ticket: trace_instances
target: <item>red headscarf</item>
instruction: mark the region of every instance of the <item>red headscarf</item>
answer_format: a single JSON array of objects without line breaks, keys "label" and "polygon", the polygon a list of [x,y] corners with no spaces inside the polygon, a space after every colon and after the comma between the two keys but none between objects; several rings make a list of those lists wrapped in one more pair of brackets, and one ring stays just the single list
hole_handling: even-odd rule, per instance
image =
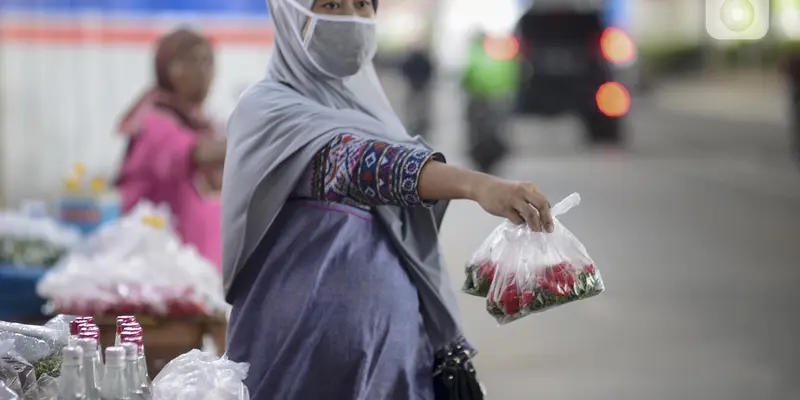
[{"label": "red headscarf", "polygon": [[119,126],[119,132],[128,137],[138,134],[142,117],[149,111],[157,107],[166,109],[172,112],[185,124],[190,128],[199,131],[206,131],[212,129],[212,125],[205,115],[200,105],[187,103],[179,99],[175,94],[169,76],[169,68],[176,57],[186,50],[198,45],[211,43],[207,38],[188,29],[182,28],[162,37],[157,46],[155,58],[155,64],[156,86],[150,89],[125,113]]}]

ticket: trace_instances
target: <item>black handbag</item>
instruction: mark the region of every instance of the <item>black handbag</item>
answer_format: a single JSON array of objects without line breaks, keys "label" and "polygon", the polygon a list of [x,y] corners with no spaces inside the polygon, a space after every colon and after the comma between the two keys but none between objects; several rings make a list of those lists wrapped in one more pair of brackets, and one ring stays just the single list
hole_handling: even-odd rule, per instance
[{"label": "black handbag", "polygon": [[485,394],[481,385],[477,378],[476,372],[471,360],[477,353],[463,338],[459,338],[455,343],[447,348],[437,352],[434,373],[434,391],[436,400],[483,400]]}]

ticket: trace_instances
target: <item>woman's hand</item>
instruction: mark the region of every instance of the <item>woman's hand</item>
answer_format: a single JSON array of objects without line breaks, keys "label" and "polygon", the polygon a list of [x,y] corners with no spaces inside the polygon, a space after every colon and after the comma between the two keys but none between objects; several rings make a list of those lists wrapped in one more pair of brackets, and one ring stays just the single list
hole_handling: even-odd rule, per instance
[{"label": "woman's hand", "polygon": [[539,232],[543,230],[549,233],[553,231],[554,227],[550,203],[533,183],[511,181],[484,174],[474,185],[471,198],[482,206],[484,210],[493,215],[506,218],[517,224],[527,223],[533,231]]},{"label": "woman's hand", "polygon": [[506,218],[517,224],[527,223],[535,231],[541,231],[552,232],[554,228],[550,204],[534,184],[527,182],[519,182],[511,181],[436,161],[430,160],[423,167],[420,173],[418,184],[418,190],[420,197],[426,200],[443,200],[468,199],[478,202],[484,210],[493,215]]}]

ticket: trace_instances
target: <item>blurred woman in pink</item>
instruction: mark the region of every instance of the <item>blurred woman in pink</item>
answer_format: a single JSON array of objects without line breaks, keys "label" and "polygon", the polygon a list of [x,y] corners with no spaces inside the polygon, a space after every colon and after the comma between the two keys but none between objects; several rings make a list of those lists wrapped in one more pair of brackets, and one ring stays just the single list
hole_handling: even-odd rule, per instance
[{"label": "blurred woman in pink", "polygon": [[180,29],[163,37],[158,44],[155,59],[156,86],[146,92],[124,116],[119,131],[130,139],[117,184],[123,198],[123,208],[126,213],[142,199],[169,206],[175,218],[177,230],[186,244],[192,245],[219,268],[221,262],[220,213],[219,194],[226,145],[203,112],[203,107],[213,76],[213,50],[208,38],[187,29]]}]

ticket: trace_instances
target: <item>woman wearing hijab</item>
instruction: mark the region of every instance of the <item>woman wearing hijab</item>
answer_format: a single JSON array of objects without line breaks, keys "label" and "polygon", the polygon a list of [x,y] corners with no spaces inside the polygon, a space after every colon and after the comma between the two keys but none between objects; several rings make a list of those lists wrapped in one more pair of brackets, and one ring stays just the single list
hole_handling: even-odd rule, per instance
[{"label": "woman wearing hijab", "polygon": [[218,137],[203,111],[203,104],[208,92],[213,75],[213,51],[208,38],[187,29],[179,29],[163,37],[157,47],[155,59],[156,86],[148,91],[124,116],[119,130],[130,140],[117,185],[122,195],[123,209],[127,212],[141,200],[169,205],[174,217],[177,230],[184,242],[195,246],[200,254],[217,265],[221,265],[220,210],[219,192],[221,188],[222,167],[226,145]]},{"label": "woman wearing hijab", "polygon": [[397,400],[438,398],[444,394],[434,389],[435,356],[459,351],[469,357],[475,353],[461,336],[461,323],[453,289],[439,250],[438,231],[449,199],[472,199],[492,214],[551,232],[553,224],[548,202],[532,183],[508,181],[446,164],[443,155],[431,151],[421,139],[409,137],[388,102],[372,66],[376,45],[374,16],[379,7],[376,0],[268,0],[275,27],[275,47],[267,77],[244,92],[229,122],[223,193],[223,275],[227,299],[233,306],[228,329],[227,355],[234,361],[251,363],[246,383],[254,399],[306,400],[329,399]]}]

